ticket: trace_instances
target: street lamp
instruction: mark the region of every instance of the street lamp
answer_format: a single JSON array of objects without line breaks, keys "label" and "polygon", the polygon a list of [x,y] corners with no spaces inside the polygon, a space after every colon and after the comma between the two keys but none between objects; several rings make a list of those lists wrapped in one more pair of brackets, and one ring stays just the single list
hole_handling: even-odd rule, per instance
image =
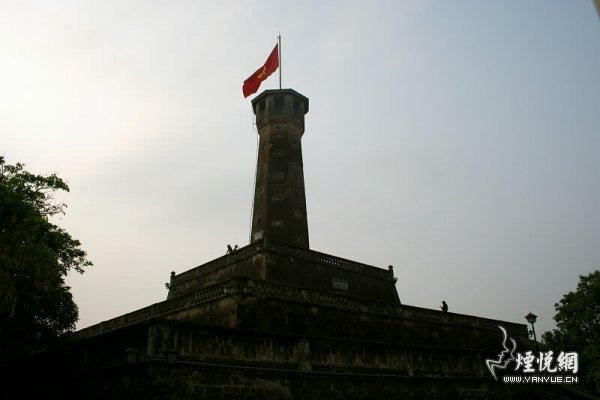
[{"label": "street lamp", "polygon": [[538,351],[539,353],[535,329],[534,325],[537,319],[537,315],[534,314],[530,312],[525,316],[525,318],[529,324],[530,323],[532,328],[531,332],[533,333],[534,343],[535,341],[536,351]]}]

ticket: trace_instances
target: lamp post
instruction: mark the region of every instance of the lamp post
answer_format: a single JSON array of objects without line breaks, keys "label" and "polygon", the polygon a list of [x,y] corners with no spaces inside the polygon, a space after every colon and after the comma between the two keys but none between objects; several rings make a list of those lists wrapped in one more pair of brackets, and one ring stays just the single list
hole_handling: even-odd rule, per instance
[{"label": "lamp post", "polygon": [[525,318],[529,324],[530,322],[531,326],[534,340],[535,343],[536,351],[539,352],[538,346],[535,329],[534,325],[537,319],[537,315],[534,314],[530,312],[525,316]]},{"label": "lamp post", "polygon": [[[533,333],[533,336],[535,344],[536,352],[541,355],[539,352],[539,349],[535,331],[534,323],[535,323],[537,319],[537,315],[534,314],[530,312],[525,316],[525,318],[529,324],[530,323],[532,328],[531,332]],[[546,388],[542,386],[543,398],[547,400]]]}]

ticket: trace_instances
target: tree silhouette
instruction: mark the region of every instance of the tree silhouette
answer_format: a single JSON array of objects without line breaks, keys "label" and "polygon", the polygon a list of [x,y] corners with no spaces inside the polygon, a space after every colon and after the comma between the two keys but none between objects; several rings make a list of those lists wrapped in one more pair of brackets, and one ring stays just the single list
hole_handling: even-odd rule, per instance
[{"label": "tree silhouette", "polygon": [[556,350],[575,351],[579,352],[580,373],[583,377],[586,385],[600,394],[600,271],[596,270],[587,275],[581,275],[576,291],[565,294],[559,303],[555,304],[556,313],[554,317],[558,327],[550,332],[546,332],[542,337],[547,346]]},{"label": "tree silhouette", "polygon": [[45,176],[28,173],[23,164],[8,165],[0,156],[0,365],[41,351],[52,345],[60,335],[74,329],[78,316],[78,309],[64,280],[70,269],[82,273],[85,267],[92,265],[87,259],[79,241],[74,239],[64,230],[49,221],[52,216],[65,213],[66,205],[55,201],[54,194],[58,191],[69,191],[67,184],[54,174]]}]

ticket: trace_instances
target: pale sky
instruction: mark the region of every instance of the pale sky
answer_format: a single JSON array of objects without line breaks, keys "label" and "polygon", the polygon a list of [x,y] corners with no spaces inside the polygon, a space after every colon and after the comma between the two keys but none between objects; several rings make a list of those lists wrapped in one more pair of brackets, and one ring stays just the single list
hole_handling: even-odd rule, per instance
[{"label": "pale sky", "polygon": [[[0,1],[0,152],[9,163],[22,162],[34,173],[58,173],[72,188],[62,198],[68,205],[67,215],[56,222],[81,242],[95,266],[68,279],[80,311],[79,329],[166,299],[170,271],[182,272],[225,254],[227,243],[246,245],[249,239],[257,140],[250,100],[242,98],[242,82],[264,62],[281,31],[283,88],[292,88],[310,99],[303,150],[311,249],[384,268],[393,264],[400,298],[404,304],[436,309],[446,299],[451,311],[522,323],[529,310],[538,315],[537,334],[553,328],[554,303],[577,285],[578,277],[600,267],[600,21],[591,0],[437,1]],[[259,90],[279,88],[276,73]]]}]

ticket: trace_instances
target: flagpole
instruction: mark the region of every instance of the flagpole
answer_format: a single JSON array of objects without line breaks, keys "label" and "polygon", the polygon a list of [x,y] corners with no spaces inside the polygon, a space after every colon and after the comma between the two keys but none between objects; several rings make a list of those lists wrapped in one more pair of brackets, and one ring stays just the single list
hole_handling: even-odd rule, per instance
[{"label": "flagpole", "polygon": [[281,68],[282,63],[281,56],[281,36],[279,32],[278,39],[278,48],[279,56],[278,54],[279,62],[279,89],[281,90],[282,87],[281,80],[282,79],[281,75],[282,66]]}]

